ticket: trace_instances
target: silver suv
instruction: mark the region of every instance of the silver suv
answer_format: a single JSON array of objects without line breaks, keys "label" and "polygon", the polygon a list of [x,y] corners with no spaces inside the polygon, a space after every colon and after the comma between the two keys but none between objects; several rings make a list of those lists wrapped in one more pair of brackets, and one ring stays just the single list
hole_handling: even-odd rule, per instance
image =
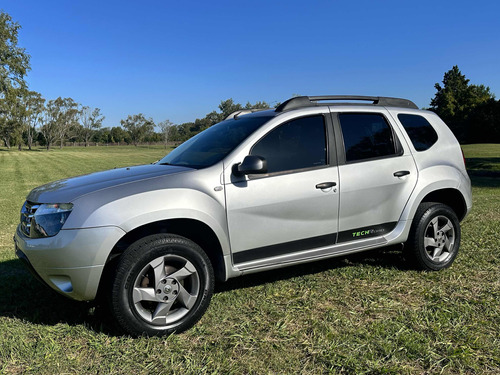
[{"label": "silver suv", "polygon": [[162,335],[185,330],[197,322],[208,307],[216,279],[223,281],[233,277],[403,243],[406,256],[415,268],[438,271],[451,265],[458,253],[461,233],[459,223],[471,209],[471,186],[459,144],[450,130],[436,114],[420,109],[411,101],[395,98],[347,96],[294,97],[272,110],[236,113],[187,141],[154,164],[117,169],[57,181],[31,190],[21,211],[21,221],[15,235],[16,253],[43,282],[61,294],[76,300],[94,300],[98,294],[105,296],[115,320],[124,331],[132,335]]}]

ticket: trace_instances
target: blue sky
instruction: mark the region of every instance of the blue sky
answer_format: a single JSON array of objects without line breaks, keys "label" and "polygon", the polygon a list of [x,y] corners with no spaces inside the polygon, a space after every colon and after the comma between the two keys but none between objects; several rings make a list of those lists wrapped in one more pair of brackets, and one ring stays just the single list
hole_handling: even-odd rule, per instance
[{"label": "blue sky", "polygon": [[306,95],[345,94],[397,96],[411,99],[419,106],[427,106],[435,93],[434,84],[441,81],[444,73],[456,64],[474,84],[486,84],[500,98],[500,1],[494,1],[339,1],[335,0],[283,1],[172,1],[168,0],[120,1],[60,1],[6,0],[0,7],[22,25],[19,42],[31,56],[32,69],[27,78],[30,88],[39,92],[46,98],[71,97],[82,104],[100,108],[106,117],[104,126],[117,126],[127,115],[141,112],[158,122],[168,118],[175,123],[192,121],[216,109],[221,100],[231,98],[242,103],[262,100],[272,103],[285,100],[294,94]]}]

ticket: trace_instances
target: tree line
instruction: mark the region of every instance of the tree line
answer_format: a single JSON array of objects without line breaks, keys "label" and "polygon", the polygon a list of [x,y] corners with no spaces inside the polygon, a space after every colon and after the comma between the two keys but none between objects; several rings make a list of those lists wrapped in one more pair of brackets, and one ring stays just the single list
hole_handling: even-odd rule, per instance
[{"label": "tree line", "polygon": [[32,91],[25,91],[12,106],[4,112],[0,112],[0,136],[7,149],[16,146],[21,150],[24,144],[31,150],[34,145],[44,146],[47,150],[56,145],[61,148],[68,142],[82,144],[86,147],[92,142],[96,144],[131,144],[136,146],[141,143],[162,143],[167,147],[168,142],[181,143],[218,122],[222,121],[231,113],[240,109],[269,108],[268,104],[264,102],[253,104],[248,103],[244,106],[229,99],[221,102],[219,106],[220,112],[213,111],[201,119],[177,125],[168,120],[155,124],[153,120],[141,113],[129,116],[119,122],[121,126],[110,127],[102,127],[104,117],[99,108],[91,108],[77,103],[71,98],[59,98],[45,102],[39,93]]},{"label": "tree line", "polygon": [[[230,99],[221,102],[217,109],[207,114],[204,118],[181,124],[174,124],[167,119],[156,124],[142,113],[131,115],[120,121],[120,125],[109,128],[101,127],[105,118],[100,109],[83,105],[70,98],[45,99],[40,93],[29,90],[25,78],[30,69],[30,55],[22,48],[18,46],[18,34],[20,27],[7,13],[0,12],[0,140],[8,148],[17,146],[20,151],[25,144],[30,150],[35,145],[41,145],[49,149],[56,145],[62,148],[66,142],[78,142],[88,146],[90,142],[128,144],[137,145],[142,142],[163,142],[166,148],[167,142],[182,142],[213,125],[223,120],[231,113],[243,109],[270,108],[269,104],[263,101],[242,105]],[[471,84],[459,69],[457,65],[445,73],[442,84],[435,83],[436,93],[430,104],[430,110],[434,111],[445,121],[461,143],[500,142],[500,101],[496,100],[489,87]]]},{"label": "tree line", "polygon": [[221,102],[218,107],[219,111],[213,111],[209,113],[202,119],[197,119],[193,122],[188,122],[180,124],[173,124],[169,119],[156,123],[150,118],[146,118],[142,113],[135,115],[130,115],[125,119],[120,121],[121,126],[109,128],[101,128],[94,131],[92,141],[100,143],[107,143],[130,144],[137,145],[142,142],[153,143],[163,143],[166,147],[169,142],[181,143],[211,126],[225,119],[229,114],[242,109],[265,109],[270,108],[269,104],[263,101],[260,101],[253,104],[249,102],[244,105],[234,102],[233,99],[228,99]]}]

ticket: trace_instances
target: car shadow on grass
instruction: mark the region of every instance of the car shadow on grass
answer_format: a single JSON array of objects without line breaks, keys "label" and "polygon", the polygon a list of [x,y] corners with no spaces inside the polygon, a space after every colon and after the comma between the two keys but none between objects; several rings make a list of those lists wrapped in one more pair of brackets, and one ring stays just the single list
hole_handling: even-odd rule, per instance
[{"label": "car shadow on grass", "polygon": [[[0,316],[20,319],[34,324],[53,325],[64,323],[72,326],[83,325],[96,332],[101,332],[111,336],[120,336],[121,334],[112,322],[109,314],[106,309],[87,302],[80,302],[65,298],[41,283],[30,273],[19,259],[0,262]],[[400,252],[393,247],[355,254],[348,256],[328,259],[284,268],[276,270],[247,275],[230,280],[224,283],[217,283],[215,293],[222,293],[237,289],[241,289],[296,277],[320,273],[330,269],[350,267],[354,267],[360,264],[377,267],[392,268],[404,270],[408,269],[403,260]]]},{"label": "car shadow on grass", "polygon": [[113,335],[118,333],[103,309],[96,309],[94,304],[72,300],[60,295],[43,284],[32,275],[19,259],[0,262],[0,316],[20,319],[34,324],[49,325],[55,325],[59,323],[64,323],[73,326],[82,324],[95,331]]},{"label": "car shadow on grass", "polygon": [[481,170],[485,171],[489,170],[494,172],[495,170],[500,171],[498,167],[500,164],[500,157],[490,157],[486,158],[482,157],[480,158],[474,157],[476,158],[466,158],[466,166],[468,171]]},{"label": "car shadow on grass", "polygon": [[473,187],[490,188],[500,188],[500,172],[494,172],[497,174],[494,176],[490,176],[489,174],[485,175],[483,174],[485,173],[477,173],[473,171],[469,171],[470,179],[471,177],[471,182]]}]

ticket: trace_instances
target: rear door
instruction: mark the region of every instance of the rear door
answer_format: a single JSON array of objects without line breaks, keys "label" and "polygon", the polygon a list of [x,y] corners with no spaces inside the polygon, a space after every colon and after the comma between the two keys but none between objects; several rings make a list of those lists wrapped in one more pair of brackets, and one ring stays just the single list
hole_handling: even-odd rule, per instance
[{"label": "rear door", "polygon": [[368,112],[357,112],[353,110],[341,111],[331,106],[333,120],[337,134],[339,154],[340,201],[338,242],[356,241],[361,239],[385,235],[394,229],[405,206],[416,184],[418,176],[415,163],[411,154],[398,128],[391,124],[387,110],[383,109],[378,109]]}]

